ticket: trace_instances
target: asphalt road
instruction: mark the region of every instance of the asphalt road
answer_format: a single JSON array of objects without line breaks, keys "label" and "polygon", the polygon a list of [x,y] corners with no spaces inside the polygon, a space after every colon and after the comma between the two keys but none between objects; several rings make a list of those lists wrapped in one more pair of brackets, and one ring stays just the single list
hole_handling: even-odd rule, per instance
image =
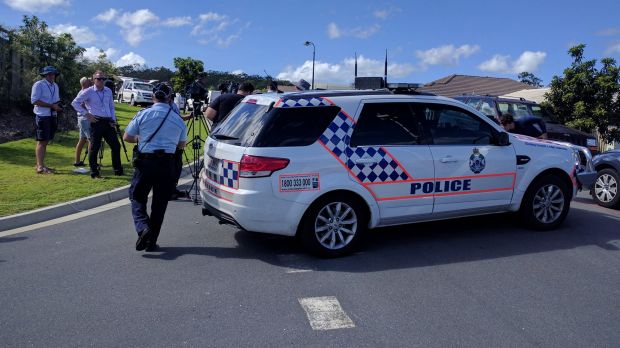
[{"label": "asphalt road", "polygon": [[511,216],[497,215],[374,230],[357,254],[340,259],[322,260],[305,255],[293,239],[243,232],[229,226],[218,225],[214,218],[202,217],[200,209],[187,202],[171,202],[160,239],[161,253],[135,252],[135,234],[128,205],[80,219],[0,238],[0,347],[35,347],[228,346],[320,346],[345,347],[412,346],[431,347],[618,347],[620,340],[620,212],[597,207],[583,193],[573,204],[568,219],[560,230],[542,233],[524,230],[510,221]]}]

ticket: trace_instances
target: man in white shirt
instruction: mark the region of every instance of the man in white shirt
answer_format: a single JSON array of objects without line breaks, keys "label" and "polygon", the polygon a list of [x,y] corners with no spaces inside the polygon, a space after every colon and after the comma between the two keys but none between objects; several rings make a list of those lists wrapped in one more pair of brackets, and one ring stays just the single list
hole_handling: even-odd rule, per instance
[{"label": "man in white shirt", "polygon": [[41,70],[40,74],[43,78],[33,84],[31,92],[31,102],[34,106],[34,111],[36,118],[36,139],[37,143],[35,152],[36,156],[36,172],[40,174],[52,174],[53,170],[45,166],[44,162],[47,144],[52,140],[57,129],[57,113],[62,111],[62,108],[58,105],[60,100],[59,94],[59,88],[54,79],[61,73],[57,69],[52,66],[47,66]]},{"label": "man in white shirt", "polygon": [[123,170],[120,158],[120,144],[115,130],[116,120],[113,98],[113,92],[104,85],[106,78],[105,74],[101,71],[96,71],[93,76],[94,86],[90,87],[78,95],[71,104],[78,114],[83,114],[90,122],[90,135],[89,164],[92,178],[101,178],[97,161],[97,156],[103,138],[108,144],[111,151],[112,163],[114,170],[114,174],[118,176],[123,175]]}]

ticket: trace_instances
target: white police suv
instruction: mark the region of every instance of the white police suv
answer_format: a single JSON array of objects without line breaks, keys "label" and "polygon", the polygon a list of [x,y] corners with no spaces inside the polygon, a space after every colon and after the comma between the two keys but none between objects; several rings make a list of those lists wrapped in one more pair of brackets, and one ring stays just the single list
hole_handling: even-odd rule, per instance
[{"label": "white police suv", "polygon": [[[248,231],[299,236],[308,250],[324,256],[340,256],[350,251],[367,228],[502,212],[519,212],[523,220],[534,229],[553,229],[562,223],[568,213],[570,202],[578,187],[579,151],[565,144],[509,134],[478,111],[455,100],[431,95],[396,94],[387,90],[361,91],[314,91],[284,94],[248,95],[211,134],[205,145],[205,167],[201,173],[200,184],[204,215],[211,215]],[[580,175],[593,175],[582,169]]]}]

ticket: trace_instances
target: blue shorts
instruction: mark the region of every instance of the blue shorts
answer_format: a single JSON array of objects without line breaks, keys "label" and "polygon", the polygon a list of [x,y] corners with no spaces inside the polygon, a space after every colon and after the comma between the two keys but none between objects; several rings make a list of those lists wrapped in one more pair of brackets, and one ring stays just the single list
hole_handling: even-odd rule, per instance
[{"label": "blue shorts", "polygon": [[44,117],[36,116],[35,122],[36,124],[35,139],[38,141],[48,141],[53,139],[57,129],[57,118],[54,116],[50,116]]},{"label": "blue shorts", "polygon": [[90,139],[90,122],[89,120],[85,118],[79,117],[78,119],[79,135],[80,139]]}]

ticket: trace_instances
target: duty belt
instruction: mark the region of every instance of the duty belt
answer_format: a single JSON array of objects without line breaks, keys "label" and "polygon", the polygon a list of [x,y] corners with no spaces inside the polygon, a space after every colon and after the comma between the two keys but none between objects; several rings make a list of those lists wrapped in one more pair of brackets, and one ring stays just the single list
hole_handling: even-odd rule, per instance
[{"label": "duty belt", "polygon": [[166,158],[170,158],[170,159],[174,158],[174,154],[168,153],[141,153],[139,156],[140,159],[153,159]]}]

